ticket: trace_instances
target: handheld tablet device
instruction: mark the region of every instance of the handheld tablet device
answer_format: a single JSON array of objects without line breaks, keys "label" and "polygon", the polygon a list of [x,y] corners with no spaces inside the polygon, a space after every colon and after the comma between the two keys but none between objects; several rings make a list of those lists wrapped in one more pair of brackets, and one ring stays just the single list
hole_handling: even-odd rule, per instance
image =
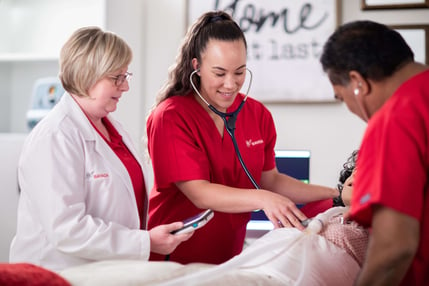
[{"label": "handheld tablet device", "polygon": [[198,229],[204,226],[209,220],[213,218],[214,214],[215,213],[211,210],[209,209],[207,210],[187,219],[183,221],[184,224],[182,228],[175,230],[170,233],[174,234],[178,234],[190,232],[194,230]]}]

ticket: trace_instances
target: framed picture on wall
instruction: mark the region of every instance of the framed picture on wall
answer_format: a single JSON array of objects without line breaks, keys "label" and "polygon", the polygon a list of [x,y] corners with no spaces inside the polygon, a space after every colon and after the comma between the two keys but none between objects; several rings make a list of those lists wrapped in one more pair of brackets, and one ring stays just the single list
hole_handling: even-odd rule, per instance
[{"label": "framed picture on wall", "polygon": [[425,24],[423,25],[394,25],[390,27],[398,31],[408,44],[413,51],[414,52],[415,60],[419,62],[429,64],[429,24]]},{"label": "framed picture on wall", "polygon": [[[272,0],[268,1],[252,0],[187,0],[187,22],[188,26],[205,12],[213,10],[223,10],[230,14],[240,26],[245,34],[247,43],[247,67],[252,71],[253,77],[249,96],[266,103],[287,102],[305,103],[316,102],[335,102],[332,87],[327,76],[323,71],[319,59],[325,42],[338,26],[340,6],[339,0],[309,0],[305,1],[287,0]],[[248,82],[244,83],[242,92],[246,92]],[[246,82],[250,77],[248,72]]]},{"label": "framed picture on wall", "polygon": [[397,9],[418,8],[429,8],[429,0],[361,0],[361,6],[362,10],[381,9]]}]

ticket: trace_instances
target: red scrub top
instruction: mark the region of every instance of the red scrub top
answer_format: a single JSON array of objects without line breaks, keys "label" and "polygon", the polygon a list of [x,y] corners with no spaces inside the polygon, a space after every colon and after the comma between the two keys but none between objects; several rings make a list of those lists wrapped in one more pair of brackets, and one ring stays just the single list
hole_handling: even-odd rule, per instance
[{"label": "red scrub top", "polygon": [[412,217],[420,222],[420,244],[416,255],[401,285],[429,285],[429,242],[429,182],[428,178],[429,174],[429,71],[426,71],[405,82],[373,117],[369,122],[359,153],[351,209],[352,218],[367,227],[371,226],[372,214],[371,207],[375,205],[382,205]]},{"label": "red scrub top", "polygon": [[[150,115],[147,122],[148,148],[152,159],[155,181],[149,204],[149,229],[155,226],[185,219],[202,211],[194,206],[173,183],[180,181],[203,180],[238,188],[254,188],[238,161],[231,138],[225,130],[223,139],[209,114],[196,100],[192,93],[185,96],[174,96],[163,101]],[[243,246],[247,223],[250,218],[250,213],[227,213],[215,212],[214,217],[207,225],[196,231],[190,239],[180,244],[170,256],[170,260],[182,263],[198,262],[213,263],[221,263],[240,253]],[[254,179],[259,182],[263,171],[272,170],[275,166],[274,148],[276,139],[275,127],[271,114],[262,104],[248,97],[237,118],[235,134],[242,157]],[[227,112],[234,111],[242,101],[243,97],[240,93]],[[152,253],[150,260],[163,260],[164,256]]]}]

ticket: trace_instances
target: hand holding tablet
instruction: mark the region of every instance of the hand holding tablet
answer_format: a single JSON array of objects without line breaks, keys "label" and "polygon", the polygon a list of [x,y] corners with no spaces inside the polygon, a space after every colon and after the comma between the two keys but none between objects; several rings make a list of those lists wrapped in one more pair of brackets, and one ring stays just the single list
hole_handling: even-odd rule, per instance
[{"label": "hand holding tablet", "polygon": [[170,233],[174,234],[178,234],[190,232],[200,228],[204,226],[207,222],[213,218],[214,214],[215,213],[211,210],[209,209],[207,210],[189,218],[183,221],[184,224],[182,228],[175,230]]}]

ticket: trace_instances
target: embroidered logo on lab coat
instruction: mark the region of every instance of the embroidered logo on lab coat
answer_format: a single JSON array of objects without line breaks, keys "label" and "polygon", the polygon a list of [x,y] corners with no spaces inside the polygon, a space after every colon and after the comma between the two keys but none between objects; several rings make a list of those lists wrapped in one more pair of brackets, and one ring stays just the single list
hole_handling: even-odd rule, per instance
[{"label": "embroidered logo on lab coat", "polygon": [[96,179],[101,178],[105,178],[109,176],[107,173],[102,173],[98,174],[94,174],[93,178]]},{"label": "embroidered logo on lab coat", "polygon": [[86,177],[87,179],[91,178],[96,179],[105,178],[109,177],[109,174],[107,173],[96,173],[93,171],[86,173]]}]

